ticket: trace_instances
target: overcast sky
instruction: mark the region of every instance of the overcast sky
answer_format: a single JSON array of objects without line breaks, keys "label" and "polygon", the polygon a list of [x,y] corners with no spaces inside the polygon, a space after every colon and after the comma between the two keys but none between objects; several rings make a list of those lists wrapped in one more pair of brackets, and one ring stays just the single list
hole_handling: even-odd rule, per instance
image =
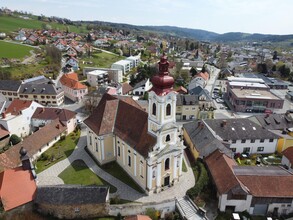
[{"label": "overcast sky", "polygon": [[293,0],[196,0],[115,0],[0,0],[0,7],[7,7],[13,10],[21,10],[30,12],[37,15],[43,14],[47,16],[56,16],[73,20],[96,20],[131,24],[138,25],[168,25],[213,31],[218,33],[237,32],[275,34],[293,34]]}]

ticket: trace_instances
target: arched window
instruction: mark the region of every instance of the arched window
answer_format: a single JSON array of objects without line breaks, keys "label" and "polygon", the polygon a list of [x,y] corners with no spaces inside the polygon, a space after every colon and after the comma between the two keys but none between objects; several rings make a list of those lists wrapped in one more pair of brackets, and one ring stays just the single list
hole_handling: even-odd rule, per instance
[{"label": "arched window", "polygon": [[169,133],[166,137],[166,140],[164,141],[169,142],[170,140],[170,136]]},{"label": "arched window", "polygon": [[153,103],[152,108],[152,114],[155,115],[156,115],[156,105],[157,104]]},{"label": "arched window", "polygon": [[165,170],[169,170],[170,166],[170,160],[168,157],[165,161]]},{"label": "arched window", "polygon": [[166,109],[166,115],[169,116],[171,115],[171,105],[169,104],[167,104]]}]

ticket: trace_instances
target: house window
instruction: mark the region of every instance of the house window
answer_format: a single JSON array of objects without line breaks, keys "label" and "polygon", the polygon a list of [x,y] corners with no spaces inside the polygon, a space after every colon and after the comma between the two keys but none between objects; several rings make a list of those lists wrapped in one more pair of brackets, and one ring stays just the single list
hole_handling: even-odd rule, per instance
[{"label": "house window", "polygon": [[156,170],[154,169],[152,173],[152,177],[155,178],[156,176]]},{"label": "house window", "polygon": [[251,143],[255,143],[255,139],[251,139]]},{"label": "house window", "polygon": [[264,151],[264,147],[259,147],[258,146],[257,151],[260,152]]},{"label": "house window", "polygon": [[143,178],[143,161],[140,161],[140,166],[139,173],[142,178]]},{"label": "house window", "polygon": [[120,146],[118,146],[118,153],[117,153],[119,157],[120,155]]},{"label": "house window", "polygon": [[166,137],[166,138],[165,142],[169,142],[170,140],[170,136],[169,133]]},{"label": "house window", "polygon": [[129,154],[128,159],[128,166],[131,167],[131,156]]},{"label": "house window", "polygon": [[232,140],[232,143],[236,143],[236,140]]},{"label": "house window", "polygon": [[156,105],[157,104],[153,103],[152,108],[152,114],[156,116]]},{"label": "house window", "polygon": [[166,115],[169,116],[171,115],[171,105],[169,104],[167,104],[166,109]]},{"label": "house window", "polygon": [[165,161],[165,170],[169,170],[170,168],[170,160],[168,157]]},{"label": "house window", "polygon": [[243,139],[242,138],[241,143],[245,143],[246,141],[247,140]]},{"label": "house window", "polygon": [[275,140],[273,139],[269,139],[269,142],[273,142]]},{"label": "house window", "polygon": [[260,143],[263,143],[264,141],[264,139],[260,139]]},{"label": "house window", "polygon": [[98,147],[98,143],[96,141],[96,152],[99,152]]},{"label": "house window", "polygon": [[92,145],[92,136],[89,137],[90,145]]},{"label": "house window", "polygon": [[232,153],[233,152],[236,152],[236,148],[231,148]]},{"label": "house window", "polygon": [[250,151],[250,147],[247,147],[243,148],[243,153],[249,153]]}]

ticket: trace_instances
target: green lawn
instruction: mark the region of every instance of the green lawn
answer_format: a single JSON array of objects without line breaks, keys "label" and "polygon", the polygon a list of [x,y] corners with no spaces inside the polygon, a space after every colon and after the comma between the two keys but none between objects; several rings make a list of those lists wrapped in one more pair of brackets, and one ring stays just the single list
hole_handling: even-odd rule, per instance
[{"label": "green lawn", "polygon": [[40,158],[37,161],[35,165],[36,165],[36,172],[39,173],[44,170],[48,168],[58,162],[70,156],[76,146],[80,136],[80,132],[78,129],[77,133],[73,132],[66,137],[65,140],[61,140],[56,143],[50,148],[42,154]]},{"label": "green lawn", "polygon": [[24,57],[31,54],[28,52],[31,50],[33,50],[33,48],[28,46],[11,43],[3,41],[0,41],[0,58],[19,58],[19,59]]},{"label": "green lawn", "polygon": [[110,174],[126,184],[136,190],[141,193],[145,193],[144,192],[134,181],[116,162],[111,162],[113,163],[106,164],[102,166],[102,169],[109,173]]},{"label": "green lawn", "polygon": [[59,176],[64,182],[66,184],[70,184],[91,185],[106,185],[110,186],[110,192],[113,193],[117,191],[117,189],[113,186],[99,177],[89,169],[87,165],[81,160],[74,160],[71,165],[64,170]]},{"label": "green lawn", "polygon": [[[33,19],[28,20],[16,17],[8,16],[2,16],[4,15],[0,16],[0,32],[4,32],[7,33],[15,31],[17,31],[21,28],[36,29],[42,29],[42,24],[49,24],[52,28],[57,30],[64,31],[66,30],[66,25],[65,25],[53,22],[46,22]],[[85,32],[85,27],[83,26],[79,27],[72,25],[67,25],[69,27],[69,31],[72,32],[78,33]]]},{"label": "green lawn", "polygon": [[[106,68],[110,68],[113,63],[124,59],[124,57],[111,54],[103,52],[100,52],[94,51],[92,54],[91,58],[87,57],[83,58],[80,59],[80,61],[79,65],[82,70],[85,67],[95,67]],[[83,64],[82,61],[91,62],[93,62],[89,64]]]}]

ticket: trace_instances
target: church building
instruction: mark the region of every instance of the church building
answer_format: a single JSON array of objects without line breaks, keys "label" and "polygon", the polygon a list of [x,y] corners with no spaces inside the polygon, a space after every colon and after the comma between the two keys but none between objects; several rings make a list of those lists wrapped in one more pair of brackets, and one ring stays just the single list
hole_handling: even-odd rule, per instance
[{"label": "church building", "polygon": [[157,193],[170,187],[178,182],[182,173],[182,165],[184,145],[181,137],[182,133],[180,127],[176,125],[176,93],[173,89],[174,79],[169,75],[168,68],[169,62],[164,54],[159,61],[159,73],[151,79],[153,86],[149,94],[149,106],[148,113],[143,110],[132,98],[123,96],[113,96],[105,94],[91,116],[84,121],[87,128],[87,146],[89,151],[101,165],[114,161],[118,163],[141,188],[148,194],[153,193]]}]

